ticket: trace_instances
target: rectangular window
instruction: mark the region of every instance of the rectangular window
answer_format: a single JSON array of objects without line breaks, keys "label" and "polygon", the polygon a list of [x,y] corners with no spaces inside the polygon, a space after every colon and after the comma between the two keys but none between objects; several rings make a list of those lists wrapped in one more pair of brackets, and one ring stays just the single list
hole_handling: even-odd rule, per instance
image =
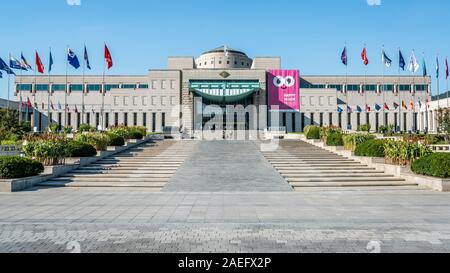
[{"label": "rectangular window", "polygon": [[347,85],[347,91],[359,91],[360,87],[359,85]]},{"label": "rectangular window", "polygon": [[41,132],[42,130],[42,114],[43,113],[39,112],[38,117],[38,131]]},{"label": "rectangular window", "polygon": [[329,126],[333,126],[333,113],[330,112],[329,115]]},{"label": "rectangular window", "polygon": [[398,124],[398,113],[394,113],[394,122],[395,130],[398,131],[399,131]]},{"label": "rectangular window", "polygon": [[67,126],[71,126],[72,124],[71,120],[72,118],[71,113],[67,113],[67,120],[66,124]]},{"label": "rectangular window", "polygon": [[78,113],[76,115],[76,122],[77,128],[79,128],[81,123],[81,115],[82,114]]},{"label": "rectangular window", "polygon": [[419,131],[418,126],[418,113],[413,113],[413,120],[414,126],[413,124],[414,131]]},{"label": "rectangular window", "polygon": [[58,114],[58,126],[60,130],[62,127],[62,114],[60,111]]},{"label": "rectangular window", "polygon": [[31,92],[32,90],[32,84],[17,84],[16,90],[19,92]]},{"label": "rectangular window", "polygon": [[357,113],[357,128],[360,128],[361,124],[361,113]]},{"label": "rectangular window", "polygon": [[407,132],[407,113],[404,113],[403,118],[403,131],[406,132]]},{"label": "rectangular window", "polygon": [[52,92],[65,92],[66,90],[66,85],[64,84],[53,84],[52,87]]},{"label": "rectangular window", "polygon": [[152,132],[156,132],[156,113],[152,113]]},{"label": "rectangular window", "polygon": [[366,124],[369,125],[370,125],[370,113],[366,113]]},{"label": "rectangular window", "polygon": [[175,89],[175,80],[171,80],[170,83],[170,87],[172,90]]},{"label": "rectangular window", "polygon": [[90,115],[90,113],[86,113],[86,124],[91,124]]},{"label": "rectangular window", "polygon": [[95,113],[95,120],[96,128],[98,128],[100,124],[100,114],[99,113]]},{"label": "rectangular window", "polygon": [[286,113],[282,113],[282,127],[286,127]]},{"label": "rectangular window", "polygon": [[342,85],[336,85],[333,84],[328,86],[330,89],[336,89],[338,91],[342,91]]},{"label": "rectangular window", "polygon": [[124,113],[124,126],[126,126],[127,128],[128,124],[128,113]]},{"label": "rectangular window", "polygon": [[166,114],[164,113],[162,113],[162,120],[161,118],[162,121],[161,123],[162,125],[163,130],[166,126]]},{"label": "rectangular window", "polygon": [[320,127],[323,127],[324,120],[323,119],[323,113],[320,113]]},{"label": "rectangular window", "polygon": [[[296,132],[296,113],[292,113],[292,131],[295,132]],[[246,123],[249,124],[249,122]]]},{"label": "rectangular window", "polygon": [[122,89],[137,89],[137,85],[135,84],[122,84]]},{"label": "rectangular window", "polygon": [[105,90],[108,91],[110,91],[112,89],[119,89],[120,85],[119,87],[119,84],[106,84],[105,86]]},{"label": "rectangular window", "polygon": [[370,91],[368,92],[372,91],[376,91],[377,90],[377,86],[372,84],[370,85],[365,85],[364,89],[366,90],[364,91]]},{"label": "rectangular window", "polygon": [[375,116],[375,131],[378,132],[379,128],[379,113],[376,113]]},{"label": "rectangular window", "polygon": [[341,128],[342,128],[342,113],[338,113],[338,127]]},{"label": "rectangular window", "polygon": [[87,91],[90,92],[100,92],[101,90],[101,84],[88,84],[87,87]]},{"label": "rectangular window", "polygon": [[411,85],[400,85],[400,91],[411,91]]},{"label": "rectangular window", "polygon": [[382,85],[380,86],[381,90],[379,91],[384,92],[382,91],[387,92],[393,92],[394,90],[394,85]]},{"label": "rectangular window", "polygon": [[166,80],[161,80],[161,89],[166,89]]},{"label": "rectangular window", "polygon": [[389,126],[389,113],[385,113],[384,120],[384,126]]},{"label": "rectangular window", "polygon": [[147,127],[147,113],[143,113],[142,126]]},{"label": "rectangular window", "polygon": [[153,90],[157,88],[157,81],[156,80],[152,80],[151,84],[152,82],[152,88]]},{"label": "rectangular window", "polygon": [[82,92],[83,90],[83,84],[72,84],[68,86],[70,87],[69,88],[70,92]]},{"label": "rectangular window", "polygon": [[312,125],[316,124],[314,122],[314,113],[310,113],[310,124]]},{"label": "rectangular window", "polygon": [[137,121],[138,117],[137,119],[138,115],[139,114],[135,113],[133,115],[133,125],[136,126],[137,126]]},{"label": "rectangular window", "polygon": [[415,85],[415,90],[419,92],[422,91],[427,91],[428,87],[428,85],[425,85],[421,84],[419,85]]},{"label": "rectangular window", "polygon": [[139,84],[138,87],[140,89],[148,89],[149,87],[149,85],[147,84]]},{"label": "rectangular window", "polygon": [[114,113],[114,125],[116,128],[119,124],[119,113]]},{"label": "rectangular window", "polygon": [[37,84],[36,87],[36,92],[44,91],[47,92],[49,91],[49,85],[47,84]]},{"label": "rectangular window", "polygon": [[352,126],[351,122],[352,114],[353,113],[347,113],[347,129],[350,130],[351,130]]},{"label": "rectangular window", "polygon": [[105,128],[109,128],[109,124],[110,120],[109,117],[109,113],[105,113],[105,123],[104,121],[105,125]]},{"label": "rectangular window", "polygon": [[303,113],[301,113],[301,130],[303,133],[305,126],[305,114]]}]

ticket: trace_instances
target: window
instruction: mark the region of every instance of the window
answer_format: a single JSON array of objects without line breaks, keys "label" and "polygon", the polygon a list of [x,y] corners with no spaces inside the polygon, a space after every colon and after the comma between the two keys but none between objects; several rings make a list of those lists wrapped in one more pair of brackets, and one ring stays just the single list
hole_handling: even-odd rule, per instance
[{"label": "window", "polygon": [[148,106],[147,105],[148,98],[144,96],[140,98],[142,99],[142,105],[144,106]]},{"label": "window", "polygon": [[58,126],[60,130],[62,126],[62,114],[60,111],[58,114]]},{"label": "window", "polygon": [[142,126],[147,127],[147,113],[143,113]]},{"label": "window", "polygon": [[109,117],[109,113],[106,113],[105,116],[105,120],[104,124],[105,122],[105,127],[108,128],[109,128],[109,120],[110,122]]},{"label": "window", "polygon": [[366,124],[370,126],[370,113],[366,113]]},{"label": "window", "polygon": [[[296,113],[292,113],[292,131],[295,132],[296,132]],[[248,120],[247,124],[251,123],[249,121]]]},{"label": "window", "polygon": [[147,84],[139,84],[138,87],[140,89],[148,89],[149,87],[149,85]]},{"label": "window", "polygon": [[394,113],[394,122],[395,130],[398,131],[398,113]]},{"label": "window", "polygon": [[359,91],[360,87],[359,85],[347,85],[347,91]]},{"label": "window", "polygon": [[66,124],[67,126],[71,126],[72,122],[71,124],[71,113],[69,113],[71,112],[67,113],[67,119]]},{"label": "window", "polygon": [[333,113],[330,112],[329,115],[329,126],[333,126]]},{"label": "window", "polygon": [[338,127],[342,128],[342,113],[338,113]]},{"label": "window", "polygon": [[64,84],[53,84],[52,87],[52,92],[65,92],[66,90],[66,85]]},{"label": "window", "polygon": [[413,113],[413,127],[414,131],[418,131],[419,130],[418,127],[418,113]]},{"label": "window", "polygon": [[323,127],[323,122],[324,124],[323,119],[323,113],[320,113],[320,127]]},{"label": "window", "polygon": [[372,84],[370,85],[365,85],[364,90],[367,91],[375,91],[377,90],[377,86]]},{"label": "window", "polygon": [[161,118],[162,121],[161,123],[162,125],[163,130],[165,126],[166,128],[166,114],[164,113],[162,113],[162,120]]},{"label": "window", "polygon": [[352,122],[351,124],[352,118],[352,113],[347,113],[347,128],[349,131],[352,127]]},{"label": "window", "polygon": [[82,114],[78,113],[76,115],[76,128],[79,128],[81,123],[81,115]]},{"label": "window", "polygon": [[156,113],[152,113],[152,132],[155,132],[156,130]]},{"label": "window", "polygon": [[282,113],[282,127],[286,127],[286,113]]},{"label": "window", "polygon": [[411,89],[411,85],[400,85],[400,91],[410,91]]},{"label": "window", "polygon": [[36,86],[36,90],[37,92],[42,91],[49,91],[49,85],[47,84],[37,84]]},{"label": "window", "polygon": [[[157,87],[157,81],[156,80],[152,80],[151,85],[152,83],[152,89],[156,89]],[[205,64],[206,66],[206,63]]]},{"label": "window", "polygon": [[88,84],[87,87],[87,91],[90,92],[100,92],[101,90],[101,84]]},{"label": "window", "polygon": [[342,91],[342,85],[333,85],[335,84],[327,86],[331,89],[336,89],[338,91]]},{"label": "window", "polygon": [[404,113],[403,118],[403,131],[406,132],[407,130],[407,113]]},{"label": "window", "polygon": [[86,113],[86,124],[91,124],[90,117],[90,113]]},{"label": "window", "polygon": [[301,113],[301,130],[303,133],[305,126],[305,114],[303,113]]},{"label": "window", "polygon": [[32,84],[18,84],[16,88],[17,91],[19,92],[26,91],[31,92],[32,90]]},{"label": "window", "polygon": [[161,80],[161,89],[166,89],[166,81],[165,80]]},{"label": "window", "polygon": [[133,105],[136,106],[138,105],[138,97],[137,96],[133,96]]},{"label": "window", "polygon": [[139,114],[135,113],[133,115],[133,125],[136,126],[137,126],[137,121],[138,117],[137,119],[138,115]]},{"label": "window", "polygon": [[359,129],[361,125],[361,113],[357,113],[357,129]]},{"label": "window", "polygon": [[100,115],[101,114],[97,113],[95,115],[95,120],[96,128],[98,128],[100,124]]},{"label": "window", "polygon": [[314,121],[314,113],[310,113],[310,125],[314,125],[315,124]]},{"label": "window", "polygon": [[119,89],[119,84],[106,84],[105,87],[105,91],[110,91],[112,89]]},{"label": "window", "polygon": [[122,84],[122,89],[136,89],[137,87],[137,85],[135,84]]},{"label": "window", "polygon": [[301,88],[310,89],[324,89],[325,87],[325,85],[323,84],[313,84],[302,81],[300,85]]},{"label": "window", "polygon": [[126,128],[128,125],[128,113],[124,113],[124,123],[123,123]]},{"label": "window", "polygon": [[83,85],[81,84],[73,84],[69,85],[69,88],[70,92],[79,92],[83,91]]},{"label": "window", "polygon": [[392,92],[394,91],[394,85],[382,85],[380,86],[381,90],[379,91]]},{"label": "window", "polygon": [[418,91],[427,91],[428,87],[428,85],[424,85],[423,84],[419,85],[415,85],[415,90]]},{"label": "window", "polygon": [[119,115],[120,114],[116,113],[114,115],[114,125],[116,128],[119,124],[119,119],[118,121],[119,117]]},{"label": "window", "polygon": [[171,89],[175,89],[175,80],[171,80],[170,83],[170,87]]},{"label": "window", "polygon": [[379,128],[379,113],[375,113],[375,131],[378,132]]},{"label": "window", "polygon": [[384,126],[388,126],[389,124],[389,113],[385,113],[384,120]]},{"label": "window", "polygon": [[222,64],[222,62],[223,61],[219,60],[219,64]]}]

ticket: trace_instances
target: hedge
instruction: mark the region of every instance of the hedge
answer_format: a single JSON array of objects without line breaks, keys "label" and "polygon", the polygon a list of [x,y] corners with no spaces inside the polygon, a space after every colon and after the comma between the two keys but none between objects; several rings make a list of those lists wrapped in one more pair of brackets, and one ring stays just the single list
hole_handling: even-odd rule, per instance
[{"label": "hedge", "polygon": [[356,156],[373,157],[385,157],[385,146],[384,148],[385,142],[382,140],[376,140],[372,139],[365,142],[361,143],[356,146],[355,152],[354,152]]},{"label": "hedge", "polygon": [[319,126],[306,126],[304,130],[305,131],[305,135],[307,139],[320,139],[320,135],[321,129]]},{"label": "hedge", "polygon": [[435,153],[418,159],[413,162],[411,168],[414,173],[424,175],[442,178],[450,178],[450,153]]},{"label": "hedge", "polygon": [[91,144],[77,141],[71,141],[67,144],[70,154],[71,157],[92,157],[97,155],[97,152],[95,148]]},{"label": "hedge", "polygon": [[109,138],[109,142],[108,146],[124,146],[125,144],[125,139],[123,137],[113,133],[109,133],[107,134]]},{"label": "hedge", "polygon": [[340,132],[330,132],[327,137],[326,142],[327,145],[330,146],[343,146],[343,134]]},{"label": "hedge", "polygon": [[355,151],[357,145],[361,144],[367,141],[375,139],[375,137],[374,135],[366,134],[348,134],[350,135],[345,135],[343,136],[344,148],[347,150]]},{"label": "hedge", "polygon": [[13,157],[0,157],[0,178],[5,179],[10,179],[28,177],[37,175],[44,171],[44,167],[40,162],[23,157],[15,156]]}]

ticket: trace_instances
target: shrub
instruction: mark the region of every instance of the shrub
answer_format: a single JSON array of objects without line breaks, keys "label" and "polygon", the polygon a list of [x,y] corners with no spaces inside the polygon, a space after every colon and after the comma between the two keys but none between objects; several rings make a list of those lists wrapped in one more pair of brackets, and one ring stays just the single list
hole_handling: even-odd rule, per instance
[{"label": "shrub", "polygon": [[26,177],[35,176],[39,174],[44,171],[44,167],[40,162],[23,157],[15,156],[13,157],[0,157],[0,178],[5,179],[21,178]]},{"label": "shrub", "polygon": [[134,139],[139,140],[143,139],[144,135],[139,131],[130,131],[128,135],[129,137],[129,139]]},{"label": "shrub", "polygon": [[69,141],[67,144],[68,149],[70,153],[70,157],[91,157],[96,155],[97,153],[96,149],[91,144],[82,142],[74,141]]},{"label": "shrub", "polygon": [[385,153],[384,142],[383,140],[378,140],[372,139],[361,143],[356,146],[355,153],[356,156],[375,157],[385,157]]},{"label": "shrub", "polygon": [[322,127],[320,131],[320,139],[324,141],[325,142],[327,141],[327,137],[331,134],[336,133],[341,133],[342,131],[342,129],[338,127],[334,126],[329,126],[327,127]]},{"label": "shrub", "polygon": [[77,141],[92,144],[90,145],[94,146],[97,151],[105,151],[110,141],[108,135],[101,133],[89,133],[87,134],[77,134],[75,138],[75,141]]},{"label": "shrub", "polygon": [[349,135],[344,135],[343,137],[344,149],[353,151],[355,150],[357,145],[365,142],[369,140],[375,139],[375,137],[374,135],[366,134],[347,134]]},{"label": "shrub", "polygon": [[2,140],[1,143],[1,145],[10,146],[18,146],[22,145],[22,141],[5,140]]},{"label": "shrub", "polygon": [[364,125],[360,125],[357,129],[357,131],[362,132],[370,132],[371,128],[371,125],[369,124],[362,124]]},{"label": "shrub", "polygon": [[425,139],[425,143],[428,145],[436,145],[443,144],[441,145],[447,144],[447,141],[446,141],[444,136],[442,135],[427,135]]},{"label": "shrub", "polygon": [[67,146],[68,141],[65,137],[60,135],[54,134],[43,134],[36,136],[27,136],[24,142],[23,150],[26,156],[33,158],[45,165],[56,165],[63,164],[66,157],[71,156]]},{"label": "shrub", "polygon": [[63,133],[67,134],[71,134],[73,130],[73,127],[71,126],[67,126],[63,128],[62,131]]},{"label": "shrub", "polygon": [[343,146],[343,134],[340,132],[330,132],[327,137],[326,144],[329,146]]},{"label": "shrub", "polygon": [[450,178],[450,153],[435,153],[430,155],[420,158],[413,162],[411,168],[414,173],[436,177],[445,178]]},{"label": "shrub", "polygon": [[60,128],[60,126],[58,124],[54,123],[53,123],[49,125],[49,129],[48,127],[50,133],[55,133],[59,132]]},{"label": "shrub", "polygon": [[318,126],[306,126],[304,130],[305,131],[305,135],[307,139],[320,139],[320,134],[321,128]]},{"label": "shrub", "polygon": [[424,145],[417,143],[411,143],[404,141],[397,141],[391,140],[385,142],[385,153],[386,159],[390,162],[394,164],[403,165],[407,165],[422,157],[426,156],[432,153],[431,149]]},{"label": "shrub", "polygon": [[108,133],[109,141],[108,146],[124,146],[125,144],[125,139],[121,136],[117,135],[113,133]]},{"label": "shrub", "polygon": [[95,132],[96,130],[96,129],[88,124],[81,124],[78,129],[79,134],[80,133],[87,132]]},{"label": "shrub", "polygon": [[140,132],[142,136],[143,136],[147,135],[147,131],[148,131],[146,127],[142,126],[133,126],[131,127],[127,127],[132,131],[136,131]]}]

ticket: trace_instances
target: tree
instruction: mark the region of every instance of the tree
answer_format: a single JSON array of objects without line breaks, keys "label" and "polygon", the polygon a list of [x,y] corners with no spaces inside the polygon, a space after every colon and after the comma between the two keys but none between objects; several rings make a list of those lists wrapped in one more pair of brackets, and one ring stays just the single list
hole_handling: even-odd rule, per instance
[{"label": "tree", "polygon": [[18,111],[12,110],[0,109],[0,140],[13,138],[11,139],[14,140],[17,138],[21,139],[24,134],[31,132],[31,125],[27,122],[19,122],[19,115]]},{"label": "tree", "polygon": [[438,122],[440,131],[444,133],[446,136],[446,141],[449,141],[450,139],[450,108],[443,108],[438,110],[437,120]]}]

